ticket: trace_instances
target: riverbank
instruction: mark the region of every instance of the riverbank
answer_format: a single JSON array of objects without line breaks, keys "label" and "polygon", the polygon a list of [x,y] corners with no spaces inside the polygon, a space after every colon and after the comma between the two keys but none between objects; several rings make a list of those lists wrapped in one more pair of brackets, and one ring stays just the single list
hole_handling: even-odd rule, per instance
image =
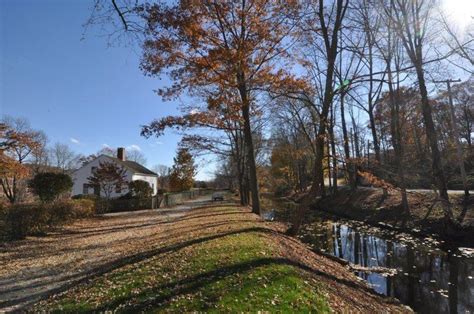
[{"label": "riverbank", "polygon": [[338,193],[334,196],[325,197],[314,204],[314,208],[340,217],[362,221],[380,227],[402,231],[421,236],[434,236],[446,242],[452,242],[459,246],[474,247],[474,201],[467,205],[463,204],[463,195],[455,194],[450,196],[454,216],[460,223],[459,229],[445,233],[443,211],[434,194],[429,192],[408,192],[408,199],[410,211],[409,215],[404,212],[401,205],[401,197],[399,191],[390,191],[385,197],[382,189],[361,187],[354,191],[346,187],[339,189]]},{"label": "riverbank", "polygon": [[371,312],[405,312],[410,311],[395,300],[383,297],[372,292],[368,286],[341,264],[314,252],[299,240],[284,235],[285,225],[265,222],[245,208],[229,204],[215,206],[192,209],[176,220],[160,224],[159,239],[152,247],[144,247],[143,250],[153,250],[153,254],[142,254],[143,258],[91,279],[35,305],[34,311],[51,311],[60,310],[73,312],[82,311],[140,311],[144,310],[167,311],[214,311],[221,312],[262,311],[342,312],[346,311]]}]

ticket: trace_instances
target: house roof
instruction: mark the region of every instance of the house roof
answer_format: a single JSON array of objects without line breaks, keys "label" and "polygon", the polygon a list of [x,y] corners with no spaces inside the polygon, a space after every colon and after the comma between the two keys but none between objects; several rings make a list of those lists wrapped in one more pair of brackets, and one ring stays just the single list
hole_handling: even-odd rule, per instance
[{"label": "house roof", "polygon": [[152,171],[140,164],[136,162],[127,160],[123,161],[117,159],[119,162],[123,164],[130,169],[138,173],[152,175],[157,175],[156,173]]},{"label": "house roof", "polygon": [[124,166],[130,170],[136,173],[144,174],[149,175],[157,175],[156,173],[152,171],[140,164],[136,162],[128,160],[123,161],[117,158],[108,156],[108,157],[112,159],[118,163]]},{"label": "house roof", "polygon": [[[100,157],[104,156],[111,159],[119,164],[136,173],[142,174],[149,175],[157,176],[158,175],[154,172],[136,162],[128,160],[123,161],[117,158],[102,154],[94,159],[95,160]],[[91,161],[81,167],[82,168],[88,164],[93,161]]]}]

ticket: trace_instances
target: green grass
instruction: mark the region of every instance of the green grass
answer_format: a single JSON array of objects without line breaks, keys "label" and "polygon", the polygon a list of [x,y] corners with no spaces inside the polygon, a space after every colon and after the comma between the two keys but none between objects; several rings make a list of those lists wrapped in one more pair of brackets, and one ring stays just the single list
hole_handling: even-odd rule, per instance
[{"label": "green grass", "polygon": [[121,268],[41,303],[36,306],[34,310],[40,310],[68,312],[83,312],[113,310],[120,312],[173,312],[178,310],[182,312],[196,311],[215,312],[255,312],[259,310],[275,312],[330,312],[329,307],[317,284],[303,271],[292,265],[275,262],[275,249],[270,241],[257,232],[248,232],[224,237],[186,247],[177,251],[162,254],[138,263]]}]

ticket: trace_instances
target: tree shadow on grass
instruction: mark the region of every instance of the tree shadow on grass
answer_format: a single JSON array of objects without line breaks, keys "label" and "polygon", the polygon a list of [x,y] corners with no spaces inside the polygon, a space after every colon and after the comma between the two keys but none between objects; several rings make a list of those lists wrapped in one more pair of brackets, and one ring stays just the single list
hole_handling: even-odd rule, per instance
[{"label": "tree shadow on grass", "polygon": [[217,211],[212,213],[204,214],[189,214],[183,217],[179,218],[172,222],[179,222],[183,221],[196,219],[201,218],[207,218],[211,217],[220,216],[237,215],[248,214],[247,212],[239,211]]},{"label": "tree shadow on grass", "polygon": [[[58,280],[44,281],[31,287],[32,291],[27,295],[18,298],[2,301],[0,301],[0,309],[6,307],[20,304],[24,306],[29,305],[51,295],[68,289],[76,285],[124,266],[142,261],[157,255],[171,252],[175,252],[186,247],[210,241],[232,235],[240,234],[248,232],[277,233],[275,230],[259,227],[251,227],[213,235],[194,239],[151,250],[144,251],[105,263],[91,270],[86,273],[82,272],[64,276],[58,276]],[[59,286],[48,289],[48,286],[59,284]],[[11,290],[2,292],[8,294]],[[39,289],[42,287],[46,289]]]},{"label": "tree shadow on grass", "polygon": [[[210,222],[195,224],[185,228],[179,227],[168,229],[164,235],[157,238],[153,238],[154,241],[166,241],[169,243],[175,241],[179,241],[183,235],[221,226],[233,226],[238,225],[243,228],[245,223],[255,223],[255,220],[243,219],[234,219],[234,220]],[[88,251],[100,249],[104,249],[113,244],[109,243],[110,242],[100,244],[91,242],[91,244],[83,247],[67,247],[60,250],[56,250],[53,252],[46,252],[46,249],[42,250],[42,254],[56,255],[60,253],[73,253],[84,252],[86,255]],[[12,255],[12,258],[17,259],[21,258],[24,259],[32,259],[38,252],[19,252],[15,255]],[[34,281],[39,278],[49,277],[54,275],[54,269],[51,269],[45,276],[43,271],[40,276],[30,276],[26,279],[30,281]],[[142,241],[150,239],[148,233],[147,235],[133,236],[127,238],[127,241]],[[19,286],[16,288],[9,288],[3,289],[0,285],[0,298],[3,292],[10,292],[16,290],[22,290],[23,286]],[[68,264],[62,265],[62,269],[73,269],[75,265],[75,261],[72,261],[70,267]],[[43,286],[55,280],[46,280],[35,285],[33,286]],[[83,271],[82,270],[81,274],[88,273]],[[58,271],[57,276],[62,275]],[[98,260],[99,264],[103,262],[103,261]],[[16,276],[15,274],[11,274],[11,276]],[[34,287],[30,285],[27,287]],[[11,281],[14,282],[16,279]]]},{"label": "tree shadow on grass", "polygon": [[[260,258],[254,260],[231,265],[178,280],[160,285],[144,291],[137,295],[132,296],[134,300],[141,299],[145,300],[128,308],[120,310],[130,313],[140,312],[149,309],[165,306],[177,297],[197,292],[201,288],[239,273],[247,272],[259,267],[274,265],[282,265],[291,266],[304,271],[347,286],[354,288],[366,290],[372,294],[371,290],[355,282],[335,277],[335,276],[319,271],[305,265],[286,258]],[[128,297],[122,297],[93,310],[100,311],[112,310],[130,301]]]}]

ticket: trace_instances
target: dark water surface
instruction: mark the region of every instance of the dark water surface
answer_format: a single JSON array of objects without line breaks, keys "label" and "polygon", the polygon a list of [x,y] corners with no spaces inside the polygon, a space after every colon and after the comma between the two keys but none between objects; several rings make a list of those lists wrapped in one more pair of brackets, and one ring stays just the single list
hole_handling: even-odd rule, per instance
[{"label": "dark water surface", "polygon": [[[411,237],[407,235],[369,227],[360,222],[314,218],[303,226],[298,236],[301,240],[314,248],[343,259],[353,264],[365,267],[370,271],[361,271],[356,274],[366,280],[376,292],[396,298],[421,313],[474,313],[474,257],[472,250],[454,247],[446,248],[440,243],[431,238],[420,239]],[[271,220],[285,220],[294,205],[288,203],[274,202],[275,209],[264,214],[264,218]],[[373,272],[369,269],[375,267],[388,269],[383,272]]]}]

